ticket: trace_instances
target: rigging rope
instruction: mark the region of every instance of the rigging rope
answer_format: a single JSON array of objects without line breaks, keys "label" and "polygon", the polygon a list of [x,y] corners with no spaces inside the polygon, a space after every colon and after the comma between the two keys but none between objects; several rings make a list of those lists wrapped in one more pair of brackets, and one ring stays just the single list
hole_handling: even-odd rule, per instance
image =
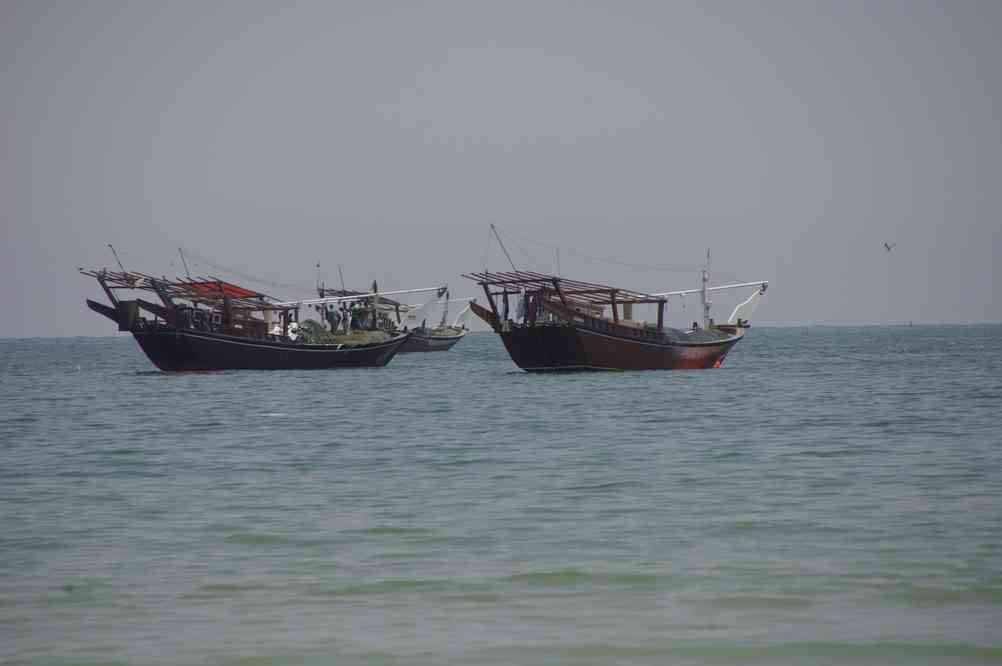
[{"label": "rigging rope", "polygon": [[517,272],[518,269],[515,266],[500,236],[497,231],[495,225],[491,222],[490,227],[496,237],[499,245],[504,254],[508,260],[511,266],[513,271]]},{"label": "rigging rope", "polygon": [[200,264],[237,277],[243,280],[257,284],[266,285],[277,289],[308,290],[312,290],[315,286],[305,286],[301,284],[288,284],[262,278],[218,264],[188,249],[183,250],[187,256],[196,261],[190,262],[194,265]]},{"label": "rigging rope", "polygon": [[487,233],[487,240],[484,251],[483,258],[484,273],[488,273],[488,264],[489,252],[491,244],[492,238],[492,232],[490,228],[488,228]]},{"label": "rigging rope", "polygon": [[[644,264],[628,262],[614,258],[593,256],[576,249],[540,241],[515,233],[509,229],[505,229],[505,235],[511,239],[518,238],[525,242],[557,251],[563,249],[568,253],[589,261],[617,265],[638,270],[659,271],[677,273],[698,273],[702,272],[702,267],[677,267],[660,264]],[[716,270],[715,274],[737,282],[743,281],[741,278]]]}]

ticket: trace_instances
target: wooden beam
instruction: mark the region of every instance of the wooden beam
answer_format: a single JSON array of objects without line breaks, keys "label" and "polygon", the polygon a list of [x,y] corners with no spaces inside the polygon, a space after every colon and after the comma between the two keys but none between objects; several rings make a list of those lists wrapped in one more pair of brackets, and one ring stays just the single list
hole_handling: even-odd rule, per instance
[{"label": "wooden beam", "polygon": [[501,319],[497,309],[494,299],[489,289],[488,283],[482,281],[481,285],[483,288],[488,302],[491,308],[493,315],[499,323]]},{"label": "wooden beam", "polygon": [[105,292],[111,302],[112,306],[117,306],[117,299],[112,291],[108,286],[106,280],[106,273],[107,272],[103,271],[98,275],[97,279],[100,285]]},{"label": "wooden beam", "polygon": [[557,278],[552,278],[552,283],[563,305],[567,307],[567,301],[560,287],[560,280]]}]

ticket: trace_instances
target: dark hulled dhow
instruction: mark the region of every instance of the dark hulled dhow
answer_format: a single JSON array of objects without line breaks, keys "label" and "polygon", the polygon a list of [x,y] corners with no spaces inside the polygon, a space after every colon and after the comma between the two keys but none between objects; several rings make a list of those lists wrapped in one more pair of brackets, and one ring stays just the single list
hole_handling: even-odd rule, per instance
[{"label": "dark hulled dhow", "polygon": [[[648,294],[527,271],[498,272],[465,275],[479,283],[486,293],[489,309],[474,303],[471,309],[499,334],[512,360],[521,368],[528,371],[694,369],[719,367],[732,347],[743,337],[748,327],[747,322],[732,315],[733,323],[717,325],[708,319],[703,327],[695,325],[689,330],[668,328],[663,324],[668,296],[681,293]],[[657,307],[657,325],[632,319],[633,307],[650,303]],[[767,283],[754,283],[762,293]],[[608,306],[612,317],[602,316]]]},{"label": "dark hulled dhow", "polygon": [[[116,322],[120,331],[130,332],[155,366],[164,371],[192,371],[242,369],[320,369],[340,367],[384,366],[389,362],[410,335],[371,331],[347,332],[343,335],[326,334],[319,339],[310,335],[311,328],[299,328],[299,304],[280,303],[260,293],[217,279],[183,279],[169,280],[132,272],[80,271],[86,275],[96,278],[111,302],[110,306],[87,299],[87,305],[94,311]],[[121,300],[116,294],[120,289],[154,293],[161,303],[141,299]]]}]

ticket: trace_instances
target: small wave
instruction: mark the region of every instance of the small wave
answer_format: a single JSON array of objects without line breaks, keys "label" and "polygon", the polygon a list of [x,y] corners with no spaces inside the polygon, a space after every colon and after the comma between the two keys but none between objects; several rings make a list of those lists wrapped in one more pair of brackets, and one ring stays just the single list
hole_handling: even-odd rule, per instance
[{"label": "small wave", "polygon": [[435,590],[446,590],[457,587],[457,584],[435,579],[422,580],[416,579],[392,579],[377,582],[329,588],[319,588],[311,590],[310,594],[317,596],[344,596],[367,595],[383,595],[404,592]]},{"label": "small wave", "polygon": [[40,418],[30,415],[22,415],[20,416],[9,417],[0,421],[0,423],[11,424],[26,424],[39,422]]},{"label": "small wave", "polygon": [[922,586],[910,586],[907,590],[892,592],[890,596],[910,605],[933,607],[957,605],[984,604],[1002,604],[1002,587],[995,585],[960,588],[946,588]]},{"label": "small wave", "polygon": [[809,607],[815,603],[811,600],[803,597],[776,595],[730,595],[703,599],[702,602],[715,606],[736,610],[747,609],[788,609]]},{"label": "small wave", "polygon": [[652,586],[658,582],[659,577],[652,574],[613,573],[589,572],[576,569],[558,569],[560,570],[532,572],[510,576],[506,580],[517,583],[539,586],[560,586],[599,585]]},{"label": "small wave", "polygon": [[748,454],[741,451],[733,450],[729,450],[716,453],[712,454],[712,458],[716,460],[725,460],[734,459],[744,457]]},{"label": "small wave", "polygon": [[442,599],[448,601],[453,601],[475,603],[499,603],[502,599],[502,595],[496,593],[484,592],[469,592],[465,593],[458,593],[442,595]]},{"label": "small wave", "polygon": [[468,459],[454,460],[435,463],[435,467],[442,468],[454,467],[497,462],[497,461],[491,458],[470,458]]},{"label": "small wave", "polygon": [[239,533],[228,535],[224,540],[224,542],[243,545],[269,545],[288,544],[293,543],[293,540],[287,538],[279,535],[262,533]]},{"label": "small wave", "polygon": [[926,663],[932,658],[961,658],[994,663],[1002,657],[1002,648],[965,643],[901,642],[842,643],[841,642],[795,642],[756,646],[729,645],[678,647],[671,652],[678,656],[709,658],[726,658],[735,660],[760,659],[772,659],[794,657],[815,660],[821,657],[844,659],[869,659],[880,660],[892,658],[914,658]]},{"label": "small wave", "polygon": [[643,659],[656,658],[666,659],[678,653],[669,646],[652,646],[612,644],[588,644],[584,645],[542,645],[489,648],[488,652],[509,657],[503,661],[514,663],[526,661],[525,657],[530,657],[530,663],[562,663],[566,660],[573,663],[592,664],[618,663],[618,660],[628,660]]},{"label": "small wave", "polygon": [[86,579],[68,581],[44,598],[44,602],[48,605],[79,604],[90,604],[111,590],[111,585],[107,581]]},{"label": "small wave", "polygon": [[278,664],[297,664],[312,663],[307,660],[301,655],[248,655],[228,659],[222,662],[226,666],[275,666]]},{"label": "small wave", "polygon": [[637,486],[642,484],[632,481],[615,481],[602,483],[567,486],[562,490],[576,491],[599,492],[618,490]]},{"label": "small wave", "polygon": [[528,515],[534,515],[557,516],[565,515],[569,516],[579,514],[580,509],[570,507],[547,505],[531,505],[520,509],[521,513]]},{"label": "small wave", "polygon": [[720,531],[724,532],[733,531],[751,531],[771,528],[776,526],[776,524],[766,519],[762,520],[737,520],[725,523],[719,525]]},{"label": "small wave", "polygon": [[390,526],[375,527],[362,529],[348,530],[349,533],[377,535],[401,535],[405,536],[410,535],[425,535],[436,534],[435,530],[424,528],[418,528]]},{"label": "small wave", "polygon": [[783,457],[814,457],[823,458],[848,457],[866,454],[868,451],[864,449],[842,448],[838,449],[809,449],[783,454]]},{"label": "small wave", "polygon": [[817,641],[783,643],[764,645],[737,645],[731,644],[699,645],[657,644],[651,645],[597,644],[575,645],[544,645],[490,648],[486,652],[513,657],[508,661],[524,661],[523,656],[534,655],[539,662],[566,660],[583,663],[615,663],[619,660],[656,659],[658,663],[674,663],[678,660],[735,664],[765,661],[769,663],[779,660],[786,664],[789,658],[797,659],[796,663],[816,663],[818,659],[824,659],[826,663],[840,663],[847,660],[865,659],[869,663],[885,663],[889,659],[914,659],[921,663],[929,663],[930,659],[954,658],[977,663],[997,663],[1002,656],[1002,648],[963,643],[900,642],[846,643]]},{"label": "small wave", "polygon": [[264,590],[269,589],[268,586],[250,583],[209,583],[211,584],[202,585],[195,589],[182,595],[182,598],[191,599],[203,599],[236,597],[248,592]]}]

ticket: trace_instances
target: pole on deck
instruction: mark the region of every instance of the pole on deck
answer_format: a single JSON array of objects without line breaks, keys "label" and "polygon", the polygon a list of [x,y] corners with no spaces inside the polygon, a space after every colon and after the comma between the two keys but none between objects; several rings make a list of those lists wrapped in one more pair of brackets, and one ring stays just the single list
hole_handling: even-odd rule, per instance
[{"label": "pole on deck", "polygon": [[182,247],[178,247],[179,254],[186,273],[187,278],[190,280],[191,278],[189,268],[184,255]]},{"label": "pole on deck", "polygon": [[559,279],[555,278],[552,281],[555,290],[563,305],[567,307],[567,301],[559,285]]},{"label": "pole on deck", "polygon": [[123,273],[127,272],[119,258],[119,257],[115,249],[110,242],[107,245],[110,249],[120,269]]},{"label": "pole on deck", "polygon": [[702,285],[700,290],[703,313],[703,328],[708,329],[710,325],[710,313],[712,304],[708,295],[708,289],[710,278],[710,250],[707,249],[706,266],[702,271]]},{"label": "pole on deck", "polygon": [[490,227],[498,241],[499,245],[504,253],[509,262],[511,266],[513,271],[517,272],[518,270],[515,266],[509,254],[500,237],[494,224],[491,222]]},{"label": "pole on deck", "polygon": [[500,322],[500,316],[495,302],[489,290],[489,285],[485,282],[480,284],[481,285],[485,293],[488,302],[497,322]]}]

